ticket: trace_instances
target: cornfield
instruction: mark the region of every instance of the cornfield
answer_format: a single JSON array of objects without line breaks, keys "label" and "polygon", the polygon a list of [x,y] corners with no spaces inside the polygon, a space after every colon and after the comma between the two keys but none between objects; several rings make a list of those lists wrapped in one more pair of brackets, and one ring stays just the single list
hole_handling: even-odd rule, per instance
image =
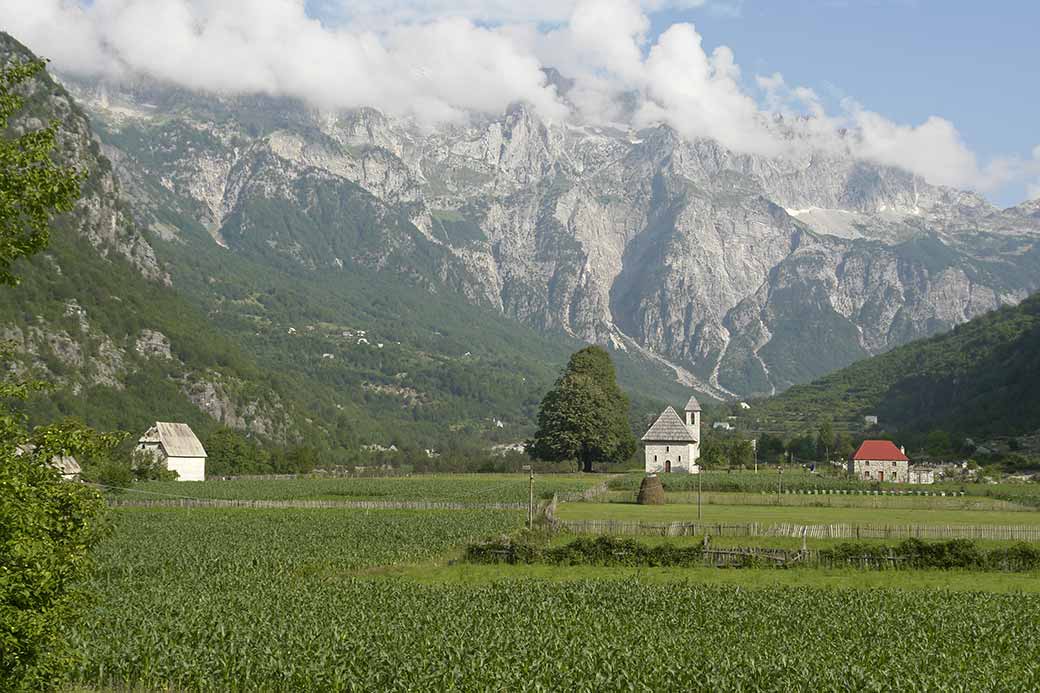
[{"label": "cornfield", "polygon": [[[276,481],[248,480],[189,482],[148,482],[134,485],[129,491],[118,495],[122,498],[158,499],[183,497],[236,500],[360,500],[431,501],[476,503],[507,503],[528,501],[529,483],[527,475],[420,475],[409,477],[309,479],[305,478]],[[561,494],[584,491],[602,480],[592,476],[587,477],[539,475],[535,481],[535,493],[538,498],[551,498],[554,493]]]},{"label": "cornfield", "polygon": [[96,585],[101,597],[71,635],[81,654],[78,683],[95,688],[227,691],[626,690],[815,690],[858,691],[909,690],[1035,690],[1040,688],[1040,647],[1035,636],[1040,618],[1040,596],[913,591],[845,591],[804,587],[744,589],[738,587],[607,579],[554,582],[530,579],[435,584],[369,574],[373,566],[420,562],[448,554],[462,542],[515,528],[523,514],[499,511],[213,510],[118,510],[119,530],[106,547]]}]

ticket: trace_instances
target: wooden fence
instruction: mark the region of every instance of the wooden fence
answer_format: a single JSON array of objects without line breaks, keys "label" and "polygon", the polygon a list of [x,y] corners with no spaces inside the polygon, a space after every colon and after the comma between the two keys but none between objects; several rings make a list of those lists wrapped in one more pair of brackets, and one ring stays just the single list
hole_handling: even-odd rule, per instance
[{"label": "wooden fence", "polygon": [[526,510],[528,506],[524,503],[466,503],[434,501],[375,501],[361,500],[353,501],[331,500],[258,500],[173,498],[157,499],[133,499],[111,498],[107,500],[110,507],[147,507],[168,508],[172,507],[193,508],[249,508],[253,509],[274,508],[329,508],[362,509],[453,510],[480,509],[507,510]]},{"label": "wooden fence", "polygon": [[581,491],[576,491],[555,493],[553,499],[554,503],[562,502],[585,501],[592,500],[608,493],[610,481],[619,475],[609,475],[604,480],[593,486]]},{"label": "wooden fence", "polygon": [[[1011,501],[984,496],[974,496],[951,493],[938,494],[897,493],[871,494],[808,493],[786,494],[778,497],[776,493],[731,492],[727,491],[704,491],[701,495],[702,503],[709,505],[727,505],[813,507],[926,509],[943,509],[1035,512],[1038,508]],[[698,494],[694,491],[679,491],[667,493],[666,502],[670,504],[696,504]],[[618,498],[628,500],[636,497],[634,491],[611,492],[606,498],[599,497],[594,499],[605,503]]]},{"label": "wooden fence", "polygon": [[549,520],[557,529],[578,534],[634,535],[655,536],[791,537],[817,539],[980,539],[1040,542],[1040,526],[976,525],[914,525],[844,524],[808,525],[787,523],[767,524],[757,523],[735,524],[677,522],[660,524],[612,520],[556,520],[550,511]]}]

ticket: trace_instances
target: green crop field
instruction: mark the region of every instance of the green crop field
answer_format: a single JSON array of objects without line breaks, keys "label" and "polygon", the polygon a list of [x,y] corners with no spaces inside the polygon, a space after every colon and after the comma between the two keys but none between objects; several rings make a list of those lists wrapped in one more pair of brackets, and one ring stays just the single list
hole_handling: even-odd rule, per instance
[{"label": "green crop field", "polygon": [[[817,507],[774,505],[728,505],[706,504],[702,507],[702,522],[735,524],[752,523],[836,524],[945,525],[1040,525],[1040,512],[935,509]],[[595,503],[580,502],[560,504],[556,516],[562,520],[617,520],[648,523],[697,522],[697,505],[691,504],[640,505],[632,503]]]},{"label": "green crop field", "polygon": [[[462,542],[516,528],[523,513],[510,511],[136,509],[115,511],[117,531],[101,550],[96,603],[70,635],[81,656],[75,684],[89,690],[329,690],[429,691],[452,690],[1028,690],[1040,687],[1040,650],[1035,635],[1040,616],[1040,595],[878,588],[885,574],[871,574],[859,583],[875,589],[822,589],[817,585],[786,586],[774,580],[756,587],[700,582],[706,571],[605,571],[566,569],[559,573],[448,565]],[[755,581],[762,571],[714,571]]]},{"label": "green crop field", "polygon": [[[782,475],[777,473],[777,468],[763,466],[759,472],[749,470],[727,471],[705,471],[699,481],[697,475],[675,473],[658,475],[667,492],[695,492],[700,484],[701,491],[775,494],[780,482],[784,490],[797,492],[820,491],[872,492],[877,490],[915,494],[963,493],[967,495],[1007,500],[1040,507],[1040,483],[975,483],[956,481],[943,481],[923,486],[917,485],[871,482],[846,478],[830,467],[822,473],[810,473],[799,468],[786,468]],[[644,475],[641,471],[613,478],[609,485],[611,490],[637,492]]]},{"label": "green crop field", "polygon": [[[286,480],[212,480],[200,482],[149,482],[136,484],[128,491],[121,493],[123,497],[147,499],[186,497],[212,499],[257,500],[363,500],[436,501],[472,503],[528,502],[529,476],[520,474],[418,475],[409,477],[355,478],[305,478]],[[589,475],[538,475],[534,483],[537,498],[549,498],[552,494],[584,490],[603,480]]]}]

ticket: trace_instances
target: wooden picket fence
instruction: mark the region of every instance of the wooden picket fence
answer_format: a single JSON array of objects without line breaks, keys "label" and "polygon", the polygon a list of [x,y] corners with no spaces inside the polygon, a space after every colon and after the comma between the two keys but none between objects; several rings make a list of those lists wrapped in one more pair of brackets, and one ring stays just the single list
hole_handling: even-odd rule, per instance
[{"label": "wooden picket fence", "polygon": [[333,508],[354,509],[451,510],[483,509],[504,510],[527,510],[527,504],[518,502],[510,503],[464,503],[440,501],[380,501],[358,500],[354,501],[332,500],[248,500],[226,499],[167,498],[161,499],[111,498],[107,500],[110,507],[203,508],[240,508],[259,509],[272,508],[329,509]]},{"label": "wooden picket fence", "polygon": [[610,481],[620,475],[608,475],[600,482],[593,486],[581,491],[563,492],[554,494],[554,502],[563,502],[588,501],[604,495],[608,493]]},{"label": "wooden picket fence", "polygon": [[787,523],[767,524],[757,523],[735,524],[674,522],[670,523],[647,523],[613,520],[558,520],[550,511],[548,519],[556,529],[577,534],[635,535],[654,536],[789,537],[816,539],[980,539],[1040,542],[1040,526],[988,525],[935,525],[831,524],[808,525]]}]

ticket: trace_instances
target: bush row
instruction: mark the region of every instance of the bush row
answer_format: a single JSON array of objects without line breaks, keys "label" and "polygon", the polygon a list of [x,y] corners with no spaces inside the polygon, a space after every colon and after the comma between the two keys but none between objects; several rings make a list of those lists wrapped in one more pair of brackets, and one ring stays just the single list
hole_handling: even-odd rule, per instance
[{"label": "bush row", "polygon": [[650,545],[631,539],[599,536],[595,537],[580,537],[566,544],[557,546],[539,546],[522,539],[516,540],[504,537],[468,545],[465,556],[468,562],[488,564],[495,563],[525,564],[540,563],[561,565],[630,566],[692,566],[700,564],[702,557],[702,546],[678,546],[667,544]]},{"label": "bush row", "polygon": [[[1040,570],[1040,547],[1024,543],[986,550],[970,540],[960,539],[947,541],[927,542],[917,539],[908,539],[895,546],[858,542],[846,542],[818,552],[814,559],[797,564],[804,566],[922,569],[967,569],[1009,571],[1013,572]],[[666,543],[650,545],[634,539],[603,536],[577,538],[568,543],[556,546],[540,545],[525,538],[514,539],[504,536],[468,545],[465,554],[466,562],[485,564],[495,563],[649,567],[685,567],[703,565],[704,551],[701,545],[679,546]],[[737,567],[749,567],[774,563],[749,554],[728,564]]]},{"label": "bush row", "polygon": [[931,542],[910,538],[893,547],[860,542],[848,542],[820,552],[820,562],[829,565],[860,565],[866,567],[883,567],[888,566],[921,569],[928,568],[949,569],[953,568],[1010,571],[1024,571],[1040,569],[1040,547],[1022,542],[1009,546],[987,550],[978,546],[974,541],[965,539]]}]

